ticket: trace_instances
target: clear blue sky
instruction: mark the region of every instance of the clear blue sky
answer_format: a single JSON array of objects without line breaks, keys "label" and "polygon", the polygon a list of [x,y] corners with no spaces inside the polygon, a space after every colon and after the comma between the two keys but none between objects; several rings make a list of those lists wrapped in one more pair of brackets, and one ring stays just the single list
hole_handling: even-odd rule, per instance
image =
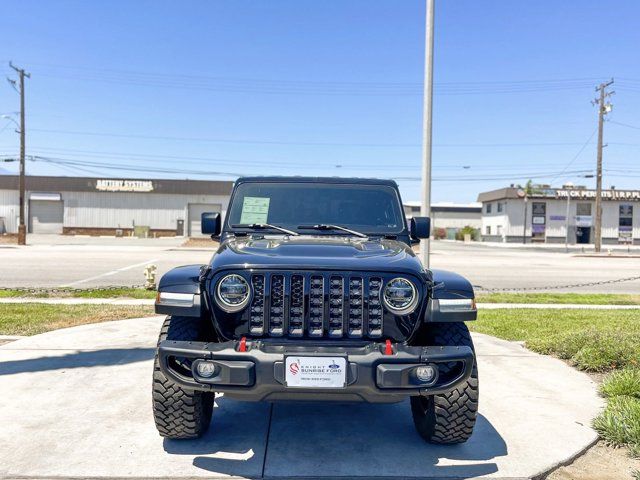
[{"label": "clear blue sky", "polygon": [[[390,177],[399,179],[405,201],[420,199],[420,177],[424,43],[424,2],[420,0],[300,1],[56,1],[8,0],[0,3],[0,74],[9,75],[8,59],[26,68],[33,76],[27,82],[28,154],[61,163],[28,162],[29,174],[91,175],[128,177],[233,178],[225,174],[286,174]],[[605,128],[605,186],[640,189],[640,27],[640,4],[636,1],[516,1],[438,0],[436,13],[433,201],[474,202],[478,192],[530,179],[557,184],[568,181],[593,185],[593,180],[579,180],[577,174],[595,169],[596,110],[591,104],[596,83],[615,77],[614,109]],[[0,119],[0,155],[17,155],[19,138],[7,121]],[[18,96],[4,80],[0,84],[0,114],[18,110]],[[16,163],[3,163],[0,168],[15,173]]]}]

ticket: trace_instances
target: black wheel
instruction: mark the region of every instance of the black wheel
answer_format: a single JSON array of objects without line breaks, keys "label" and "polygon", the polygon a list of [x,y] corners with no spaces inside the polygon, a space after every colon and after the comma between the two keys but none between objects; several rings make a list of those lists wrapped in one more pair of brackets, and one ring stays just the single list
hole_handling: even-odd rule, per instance
[{"label": "black wheel", "polygon": [[[154,361],[153,384],[153,411],[156,427],[161,436],[172,439],[186,439],[199,437],[206,432],[211,421],[213,410],[214,393],[189,390],[183,388],[165,376],[160,369],[157,352]],[[201,319],[194,317],[167,317],[163,324],[159,337],[158,344],[164,340],[205,340],[206,325]]]},{"label": "black wheel", "polygon": [[[457,388],[444,394],[411,397],[411,409],[415,426],[419,434],[428,442],[438,444],[451,444],[462,443],[468,440],[473,432],[478,408],[479,390],[477,365],[474,361],[473,369],[469,379]],[[435,323],[429,326],[428,341],[427,345],[450,346],[470,346],[473,350],[473,343],[468,328],[463,322],[458,323]],[[441,366],[439,372],[441,377],[454,374],[455,363]]]}]

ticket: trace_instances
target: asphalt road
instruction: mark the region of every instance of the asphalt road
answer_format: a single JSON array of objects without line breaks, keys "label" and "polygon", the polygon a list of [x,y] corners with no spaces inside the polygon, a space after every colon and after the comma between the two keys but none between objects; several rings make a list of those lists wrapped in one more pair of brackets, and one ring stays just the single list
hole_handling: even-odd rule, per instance
[{"label": "asphalt road", "polygon": [[[146,264],[157,264],[159,275],[178,265],[207,263],[213,253],[213,249],[201,248],[181,249],[182,238],[152,240],[64,237],[32,237],[33,244],[26,247],[0,245],[0,287],[50,287],[69,286],[81,288],[114,285],[135,285],[144,283],[143,269]],[[477,288],[493,289],[518,288],[525,289],[618,279],[640,275],[640,250],[636,250],[636,257],[596,257],[582,256],[578,250],[568,254],[547,248],[519,248],[445,242],[433,242],[432,267],[455,271],[469,278]],[[560,290],[566,291],[629,293],[640,293],[640,280],[630,282],[616,283]]]},{"label": "asphalt road", "polygon": [[482,335],[474,335],[480,376],[480,410],[474,434],[465,445],[439,446],[426,444],[414,431],[408,401],[392,405],[309,403],[245,403],[218,396],[210,430],[203,438],[193,441],[163,441],[154,428],[151,407],[152,362],[161,318],[155,317],[96,324],[58,330],[0,346],[0,391],[11,393],[0,397],[0,478],[230,478],[280,479],[303,478],[486,478],[510,480],[538,477],[559,464],[571,460],[598,437],[589,425],[603,405],[595,383],[585,374],[573,369],[560,360],[528,351],[517,344]]}]

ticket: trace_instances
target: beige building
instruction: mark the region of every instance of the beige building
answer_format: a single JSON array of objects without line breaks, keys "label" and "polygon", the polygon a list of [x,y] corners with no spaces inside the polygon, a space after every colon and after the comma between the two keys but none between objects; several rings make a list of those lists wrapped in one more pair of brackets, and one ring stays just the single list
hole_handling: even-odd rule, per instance
[{"label": "beige building", "polygon": [[[202,212],[211,211],[224,213],[228,204],[233,183],[226,181],[207,181],[160,179],[131,179],[75,177],[26,176],[25,215],[28,233],[110,235],[130,235],[136,227],[143,229],[151,236],[200,236],[200,217]],[[14,175],[0,175],[0,233],[16,233],[18,228],[19,206],[18,177]]]},{"label": "beige building", "polygon": [[[521,188],[512,186],[479,194],[478,200],[482,205],[481,230],[483,241],[528,243],[533,242],[564,243],[566,238],[570,244],[589,244],[594,242],[595,205],[596,191],[580,187],[566,186],[562,188],[552,188],[548,186],[536,186],[533,194],[526,196]],[[611,189],[602,191],[602,244],[640,244],[640,190],[621,190]]]}]

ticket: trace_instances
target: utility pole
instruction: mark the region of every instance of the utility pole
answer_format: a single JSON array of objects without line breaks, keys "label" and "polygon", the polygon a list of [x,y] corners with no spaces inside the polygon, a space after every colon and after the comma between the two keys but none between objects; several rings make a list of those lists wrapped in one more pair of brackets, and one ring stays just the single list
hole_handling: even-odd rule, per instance
[{"label": "utility pole", "polygon": [[596,252],[600,252],[601,248],[602,238],[601,234],[602,228],[602,159],[603,149],[603,130],[604,116],[611,111],[611,104],[604,101],[615,92],[606,92],[607,87],[614,83],[613,78],[609,82],[603,83],[596,87],[596,91],[599,91],[599,98],[594,99],[593,103],[598,105],[598,132],[597,155],[596,190],[595,211],[595,235],[594,244]]},{"label": "utility pole", "polygon": [[[432,163],[431,159],[432,153],[432,114],[433,92],[433,61],[434,39],[434,16],[435,0],[426,0],[425,58],[423,122],[423,146],[422,155],[423,159],[422,168],[422,191],[421,216],[429,217],[431,212],[431,181]],[[430,239],[422,239],[420,246],[420,258],[425,269],[429,268],[430,262],[429,257],[430,243]]]},{"label": "utility pole", "polygon": [[[30,74],[15,66],[10,61],[9,65],[18,73],[19,79],[20,109],[20,158],[19,181],[19,214],[18,245],[26,245],[25,205],[25,98],[24,81],[25,77],[30,78]],[[14,86],[16,83],[10,80]]]}]

